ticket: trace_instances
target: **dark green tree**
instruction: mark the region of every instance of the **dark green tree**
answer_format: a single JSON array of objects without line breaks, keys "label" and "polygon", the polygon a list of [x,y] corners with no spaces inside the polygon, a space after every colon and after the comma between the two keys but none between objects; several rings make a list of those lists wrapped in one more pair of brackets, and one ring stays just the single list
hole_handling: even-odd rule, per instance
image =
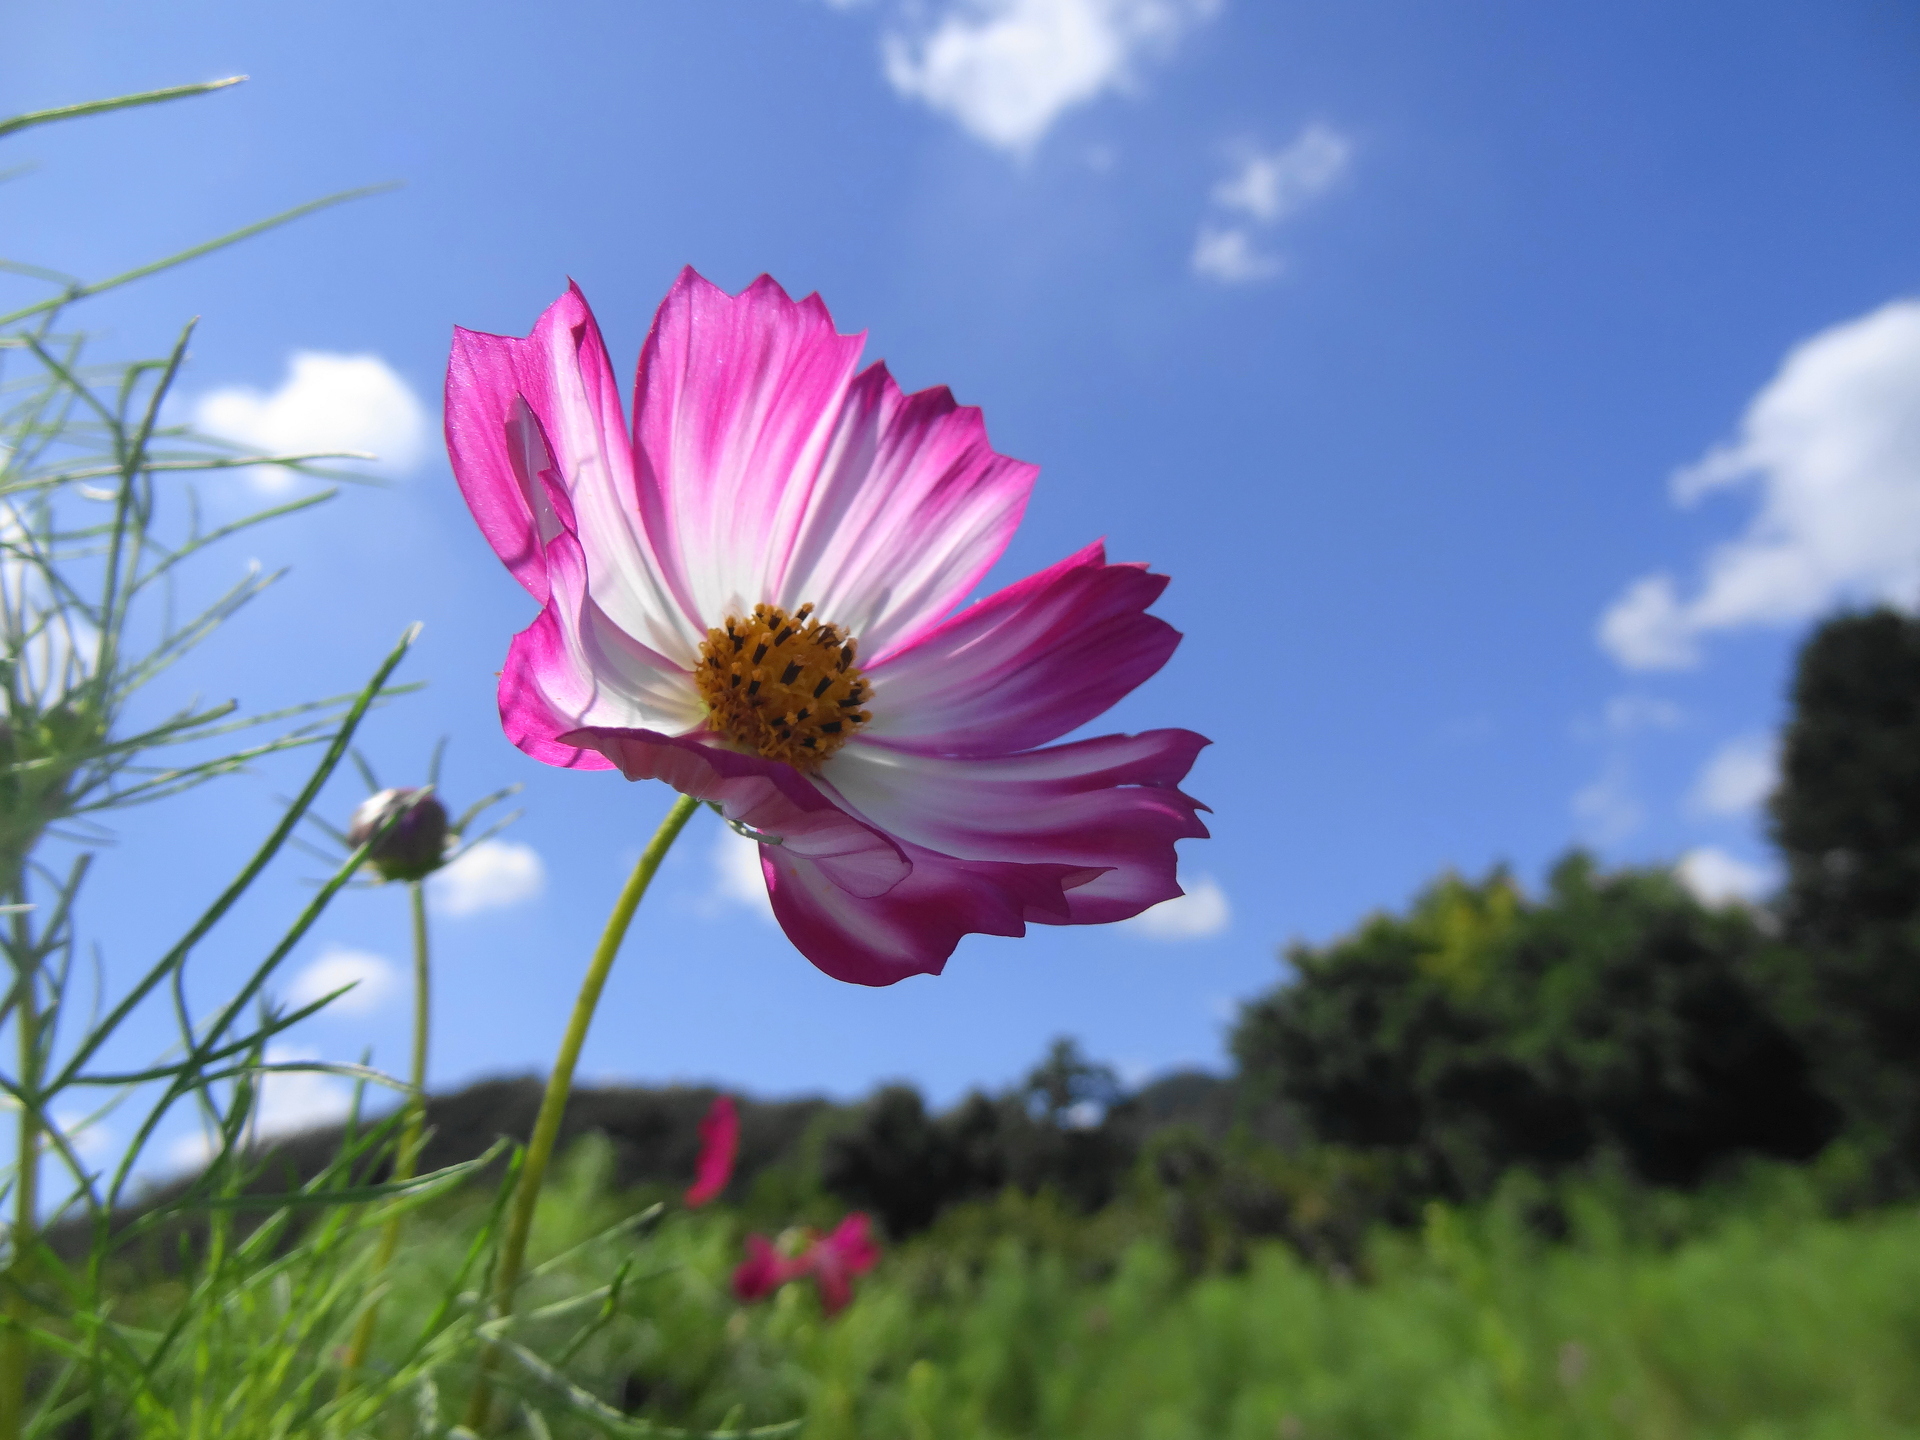
[{"label": "dark green tree", "polygon": [[1871,1152],[1884,1187],[1903,1191],[1920,1184],[1920,620],[1885,608],[1837,616],[1816,629],[1801,651],[1792,690],[1792,713],[1783,737],[1780,784],[1771,802],[1773,834],[1786,862],[1787,880],[1781,908],[1788,947],[1777,966],[1787,1009],[1812,1050],[1822,1078]]},{"label": "dark green tree", "polygon": [[1450,876],[1423,893],[1407,916],[1376,915],[1351,936],[1324,947],[1293,946],[1291,981],[1244,1008],[1233,1045],[1251,1089],[1296,1106],[1320,1140],[1397,1153],[1406,1198],[1483,1196],[1510,1165],[1552,1171],[1611,1148],[1649,1182],[1695,1184],[1722,1158],[1744,1151],[1798,1159],[1816,1152],[1834,1131],[1835,1115],[1811,1084],[1806,1059],[1752,977],[1769,940],[1753,915],[1740,908],[1707,909],[1664,871],[1602,872],[1578,853],[1558,865],[1540,902],[1528,903],[1503,872],[1474,885]]}]

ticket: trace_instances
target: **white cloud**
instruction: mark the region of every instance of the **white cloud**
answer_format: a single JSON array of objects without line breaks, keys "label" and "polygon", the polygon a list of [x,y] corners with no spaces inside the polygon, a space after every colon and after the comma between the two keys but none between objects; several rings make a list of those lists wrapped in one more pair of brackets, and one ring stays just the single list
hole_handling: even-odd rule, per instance
[{"label": "white cloud", "polygon": [[50,1117],[70,1148],[83,1165],[102,1165],[114,1151],[115,1137],[111,1129],[101,1120],[84,1111],[56,1110]]},{"label": "white cloud", "polygon": [[1149,54],[1168,51],[1186,30],[1218,10],[1218,0],[947,0],[931,24],[891,28],[882,41],[885,75],[897,92],[953,117],[976,139],[1016,155],[1030,152],[1064,111],[1133,84],[1138,62]]},{"label": "white cloud", "polygon": [[472,847],[428,880],[429,894],[437,911],[450,917],[461,917],[493,909],[506,908],[538,897],[544,889],[544,867],[538,853],[529,845],[491,838]]},{"label": "white cloud", "polygon": [[[338,1121],[346,1115],[351,1105],[351,1087],[345,1080],[321,1071],[295,1070],[260,1074],[250,1134],[256,1140],[269,1139]],[[167,1149],[167,1163],[178,1169],[196,1169],[206,1164],[218,1150],[213,1131],[203,1128],[177,1138]],[[296,1064],[320,1059],[317,1051],[270,1044],[265,1053],[266,1064]]]},{"label": "white cloud", "polygon": [[1284,270],[1284,259],[1259,245],[1255,229],[1269,229],[1284,223],[1326,193],[1351,166],[1353,141],[1328,126],[1318,123],[1308,125],[1290,145],[1271,151],[1246,149],[1234,171],[1215,185],[1210,196],[1212,208],[1231,219],[1202,218],[1189,264],[1196,275],[1227,284],[1244,284],[1274,277]]},{"label": "white cloud", "polygon": [[1324,193],[1346,170],[1352,158],[1352,141],[1327,126],[1319,123],[1309,125],[1292,144],[1273,152],[1248,154],[1239,170],[1214,188],[1212,199],[1221,207],[1269,224],[1286,220]]},{"label": "white cloud", "polygon": [[746,907],[770,921],[774,916],[760,860],[759,846],[728,826],[722,825],[711,853],[713,872],[713,899],[722,904]]},{"label": "white cloud", "polygon": [[1766,868],[1745,862],[1715,847],[1700,847],[1686,852],[1675,867],[1675,874],[1684,886],[1703,904],[1716,907],[1737,901],[1754,901],[1760,899],[1773,884],[1774,876]]},{"label": "white cloud", "polygon": [[[400,376],[377,355],[341,355],[303,351],[292,354],[287,379],[269,395],[247,387],[222,388],[201,397],[194,409],[195,428],[249,448],[282,454],[330,451],[365,451],[378,456],[381,469],[403,473],[421,462],[430,425],[425,408]],[[258,467],[251,473],[262,488],[272,490],[290,487],[293,477],[276,467]]]},{"label": "white cloud", "polygon": [[1615,758],[1596,779],[1576,793],[1572,801],[1572,809],[1586,839],[1596,845],[1608,845],[1623,839],[1639,827],[1644,817],[1643,808],[1633,792],[1630,772],[1624,760]]},{"label": "white cloud", "polygon": [[1279,257],[1258,248],[1248,228],[1239,226],[1219,227],[1203,222],[1198,233],[1190,262],[1194,272],[1203,277],[1229,284],[1247,283],[1277,276],[1284,267]]},{"label": "white cloud", "polygon": [[[50,590],[46,572],[33,556],[43,552],[43,539],[11,501],[0,502],[0,618],[0,646],[15,657],[15,685],[34,707],[46,711],[88,678],[97,655],[98,633],[71,605],[56,599]],[[0,445],[0,465],[9,452]]]},{"label": "white cloud", "polygon": [[1709,553],[1697,593],[1686,599],[1673,577],[1660,573],[1636,580],[1599,621],[1598,640],[1624,667],[1682,669],[1698,663],[1698,638],[1718,630],[1802,621],[1842,601],[1886,601],[1910,607],[1920,600],[1920,300],[1901,300],[1820,333],[1792,349],[1776,375],[1750,402],[1735,438],[1672,477],[1675,501],[1686,505],[1717,489],[1751,485],[1760,505],[1744,534]]},{"label": "white cloud", "polygon": [[1653,729],[1671,729],[1681,724],[1685,717],[1682,709],[1674,703],[1645,695],[1627,694],[1614,697],[1608,701],[1604,711],[1605,727],[1610,733],[1623,736]]},{"label": "white cloud", "polygon": [[293,979],[286,1000],[297,1010],[349,985],[354,987],[338,997],[321,1013],[332,1016],[364,1016],[377,1012],[400,987],[401,973],[393,964],[377,954],[343,947],[329,947]]},{"label": "white cloud", "polygon": [[1148,938],[1164,941],[1184,941],[1208,938],[1224,932],[1231,923],[1231,906],[1225,891],[1209,876],[1197,876],[1187,883],[1185,895],[1160,903],[1123,923]]},{"label": "white cloud", "polygon": [[1759,806],[1774,789],[1778,778],[1777,746],[1768,735],[1745,736],[1728,742],[1705,764],[1689,795],[1687,805],[1692,813],[1715,816],[1740,816]]}]

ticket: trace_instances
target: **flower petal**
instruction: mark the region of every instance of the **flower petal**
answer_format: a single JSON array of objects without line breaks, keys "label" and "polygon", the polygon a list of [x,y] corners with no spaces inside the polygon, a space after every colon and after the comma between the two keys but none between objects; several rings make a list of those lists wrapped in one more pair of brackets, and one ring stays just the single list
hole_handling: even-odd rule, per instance
[{"label": "flower petal", "polygon": [[1103,544],[1097,544],[966,609],[885,663],[870,667],[873,718],[861,736],[921,752],[951,755],[999,755],[1049,743],[1101,713],[1161,668],[1180,640],[1178,631],[1145,611],[1168,583],[1139,564],[1107,565]]},{"label": "flower petal", "polygon": [[970,932],[1019,937],[1028,922],[1069,923],[1065,894],[1070,886],[1087,884],[1100,872],[1068,865],[987,863],[957,860],[909,845],[901,848],[911,867],[910,873],[882,895],[863,898],[850,893],[790,845],[760,849],[776,920],[798,950],[828,976],[851,983],[883,987],[915,974],[939,974],[961,937]]},{"label": "flower petal", "polygon": [[582,729],[561,737],[565,742],[597,750],[615,763],[629,780],[661,779],[682,793],[720,806],[723,816],[780,842],[763,848],[789,853],[810,863],[834,886],[855,897],[876,897],[905,879],[910,866],[901,848],[889,837],[843,810],[791,766],[724,748],[705,736],[672,737],[639,730]]},{"label": "flower petal", "polygon": [[823,766],[821,779],[857,814],[909,846],[966,861],[1078,866],[1104,871],[1066,894],[1068,914],[1050,923],[1100,923],[1123,919],[1182,893],[1176,881],[1175,840],[1208,835],[1196,812],[1205,808],[1176,788],[1208,740],[1187,730],[1157,730],[1134,736],[1109,736],[1019,754],[986,758],[933,757],[855,740]]},{"label": "flower petal", "polygon": [[856,633],[865,655],[876,658],[941,621],[997,559],[1017,526],[1037,470],[991,451],[978,409],[958,407],[944,387],[904,396],[882,364],[852,375],[865,337],[839,335],[817,295],[796,303],[766,275],[734,298],[687,269],[661,307],[642,353],[634,413],[640,503],[648,530],[682,606],[710,626],[760,603],[815,604],[821,617]]},{"label": "flower petal", "polygon": [[551,473],[575,513],[589,563],[594,597],[627,633],[684,666],[690,666],[705,628],[673,601],[635,507],[632,458],[613,373],[599,329],[578,288],[570,286],[523,339],[456,330],[447,379],[446,428],[450,458],[470,508],[499,557],[530,592],[543,602],[549,593],[543,549],[560,527],[543,494],[541,475]]},{"label": "flower petal", "polygon": [[560,737],[586,727],[686,732],[702,725],[705,713],[689,674],[615,625],[589,592],[589,576],[583,548],[573,534],[570,504],[550,470],[540,482],[560,527],[544,549],[549,599],[539,618],[513,641],[500,681],[499,698],[503,726],[510,741],[544,763],[570,768],[608,768],[607,759],[582,755],[579,746]]},{"label": "flower petal", "polygon": [[711,626],[775,597],[792,542],[864,342],[864,336],[840,336],[818,295],[795,303],[771,277],[762,276],[735,298],[688,269],[683,271],[657,313],[641,354],[635,398],[635,435],[640,510],[682,606]]},{"label": "flower petal", "polygon": [[694,1183],[684,1192],[683,1203],[692,1209],[703,1206],[723,1194],[731,1180],[739,1147],[740,1123],[737,1105],[730,1095],[718,1095],[697,1127],[702,1144],[697,1158]]},{"label": "flower petal", "polygon": [[1038,468],[993,452],[978,408],[958,406],[945,386],[904,395],[883,364],[874,364],[853,381],[780,582],[778,601],[789,608],[811,600],[823,618],[849,629],[859,638],[864,663],[876,663],[939,624],[965,597],[1003,552],[1021,518]]}]

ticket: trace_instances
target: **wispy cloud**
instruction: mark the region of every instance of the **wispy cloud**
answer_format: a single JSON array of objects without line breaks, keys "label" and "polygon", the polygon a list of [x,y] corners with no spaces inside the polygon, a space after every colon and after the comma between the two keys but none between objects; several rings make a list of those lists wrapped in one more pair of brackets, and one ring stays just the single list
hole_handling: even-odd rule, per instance
[{"label": "wispy cloud", "polygon": [[1622,840],[1639,828],[1644,819],[1644,808],[1634,791],[1631,769],[1624,757],[1615,755],[1597,777],[1573,796],[1571,807],[1582,835],[1589,843],[1605,846]]},{"label": "wispy cloud", "polygon": [[1134,932],[1154,940],[1176,942],[1204,939],[1223,933],[1231,924],[1231,906],[1225,890],[1211,876],[1195,876],[1185,882],[1186,894],[1154,906],[1123,923]]},{"label": "wispy cloud", "polygon": [[1736,902],[1749,902],[1762,898],[1775,882],[1775,876],[1766,868],[1743,861],[1716,847],[1706,846],[1687,851],[1675,867],[1675,875],[1702,904],[1717,907]]},{"label": "wispy cloud", "polygon": [[1614,697],[1607,702],[1604,712],[1605,729],[1611,735],[1626,736],[1650,730],[1674,729],[1685,720],[1684,710],[1672,702],[1641,694],[1626,694]]},{"label": "wispy cloud", "polygon": [[529,845],[491,838],[472,847],[427,882],[429,896],[438,912],[456,918],[515,905],[537,898],[544,891],[545,873],[539,854]]},{"label": "wispy cloud", "polygon": [[1191,267],[1197,275],[1227,284],[1249,283],[1277,276],[1285,268],[1279,256],[1261,250],[1249,230],[1241,226],[1219,226],[1202,222],[1191,258]]},{"label": "wispy cloud", "polygon": [[1631,583],[1598,622],[1598,641],[1621,665],[1634,669],[1684,669],[1699,663],[1701,637],[1730,628],[1803,621],[1844,600],[1884,600],[1910,607],[1920,600],[1920,301],[1909,298],[1822,332],[1798,345],[1749,404],[1735,437],[1672,477],[1673,498],[1685,506],[1720,488],[1752,487],[1760,506],[1743,534],[1708,553],[1700,582],[1689,596],[1670,573],[1649,574]]},{"label": "wispy cloud", "polygon": [[401,975],[397,967],[379,955],[365,951],[335,946],[328,948],[296,975],[287,992],[288,1004],[298,1009],[351,985],[322,1014],[356,1017],[377,1013],[400,987]]},{"label": "wispy cloud", "polygon": [[1190,264],[1197,275],[1226,284],[1243,284],[1277,276],[1284,268],[1284,259],[1262,245],[1260,235],[1285,223],[1324,195],[1350,169],[1353,141],[1327,125],[1317,123],[1307,126],[1290,145],[1270,151],[1252,147],[1244,149],[1234,170],[1214,186],[1210,196],[1211,213],[1201,220]]},{"label": "wispy cloud", "polygon": [[[204,432],[262,452],[285,454],[356,450],[377,456],[381,470],[398,473],[412,470],[424,456],[429,425],[426,409],[401,377],[376,354],[344,355],[302,351],[291,356],[287,377],[277,389],[267,393],[247,387],[222,388],[200,398],[193,411],[194,425]],[[293,477],[276,467],[257,467],[251,472],[258,487],[271,491],[290,487]]]},{"label": "wispy cloud", "polygon": [[1689,794],[1686,808],[1698,815],[1727,817],[1747,815],[1763,803],[1775,788],[1778,778],[1778,755],[1775,740],[1762,734],[1733,739],[1722,746],[1706,763]]},{"label": "wispy cloud", "polygon": [[1219,0],[950,0],[932,7],[900,6],[881,39],[884,73],[896,92],[955,119],[971,136],[1013,155],[1026,155],[1066,111],[1135,84],[1142,61],[1168,52],[1191,27],[1213,16]]}]

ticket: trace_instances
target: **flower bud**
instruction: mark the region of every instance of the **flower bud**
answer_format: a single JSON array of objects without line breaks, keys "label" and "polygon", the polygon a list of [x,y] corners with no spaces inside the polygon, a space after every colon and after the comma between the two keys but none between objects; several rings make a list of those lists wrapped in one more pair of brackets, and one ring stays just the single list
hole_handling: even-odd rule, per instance
[{"label": "flower bud", "polygon": [[354,810],[347,833],[348,843],[357,849],[378,833],[397,814],[398,818],[372,848],[366,861],[387,881],[408,881],[422,879],[444,865],[449,834],[447,810],[431,792],[415,788],[396,788],[379,791]]}]

